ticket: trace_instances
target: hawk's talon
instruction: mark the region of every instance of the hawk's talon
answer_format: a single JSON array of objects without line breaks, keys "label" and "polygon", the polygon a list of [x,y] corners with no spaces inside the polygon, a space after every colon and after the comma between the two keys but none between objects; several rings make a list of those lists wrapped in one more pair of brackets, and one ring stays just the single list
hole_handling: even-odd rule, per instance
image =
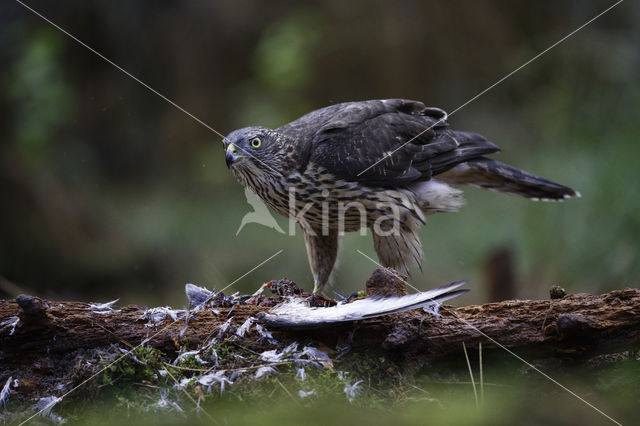
[{"label": "hawk's talon", "polygon": [[323,293],[315,293],[311,294],[307,300],[310,307],[327,307],[334,306],[338,303],[334,300],[329,298]]}]

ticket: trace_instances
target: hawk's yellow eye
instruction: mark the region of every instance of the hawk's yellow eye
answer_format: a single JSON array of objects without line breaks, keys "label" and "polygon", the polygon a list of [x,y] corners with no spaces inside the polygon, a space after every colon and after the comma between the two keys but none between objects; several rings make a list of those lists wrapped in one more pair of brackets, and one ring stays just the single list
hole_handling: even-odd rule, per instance
[{"label": "hawk's yellow eye", "polygon": [[261,139],[257,137],[254,137],[250,142],[250,143],[253,148],[257,148],[261,146]]}]

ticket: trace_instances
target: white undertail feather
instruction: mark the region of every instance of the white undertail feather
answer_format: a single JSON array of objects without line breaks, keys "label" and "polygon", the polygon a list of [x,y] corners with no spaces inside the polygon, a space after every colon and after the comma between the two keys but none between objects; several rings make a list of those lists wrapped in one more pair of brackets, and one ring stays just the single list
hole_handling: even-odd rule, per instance
[{"label": "white undertail feather", "polygon": [[401,312],[426,306],[453,298],[469,290],[462,289],[456,290],[467,282],[461,281],[426,291],[402,296],[372,297],[330,307],[309,307],[304,298],[292,297],[285,302],[273,308],[270,312],[265,314],[262,320],[268,324],[278,326],[311,328],[329,324],[354,321]]},{"label": "white undertail feather", "polygon": [[421,209],[426,214],[431,214],[437,212],[454,212],[460,209],[464,204],[464,200],[462,196],[462,191],[441,181],[432,179],[432,180],[412,184],[407,188],[415,194],[417,202]]}]

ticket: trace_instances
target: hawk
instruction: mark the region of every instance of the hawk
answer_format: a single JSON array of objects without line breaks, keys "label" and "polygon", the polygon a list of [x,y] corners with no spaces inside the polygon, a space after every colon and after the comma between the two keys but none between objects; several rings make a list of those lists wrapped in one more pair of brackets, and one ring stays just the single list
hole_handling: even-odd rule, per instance
[{"label": "hawk", "polygon": [[233,131],[223,140],[227,165],[241,184],[252,191],[266,204],[282,215],[292,218],[300,225],[304,236],[308,258],[314,281],[314,293],[321,292],[327,283],[336,261],[341,233],[369,228],[372,232],[374,248],[382,265],[406,271],[422,262],[422,245],[417,231],[425,224],[425,216],[433,213],[457,211],[463,204],[461,185],[468,185],[538,200],[560,200],[580,195],[574,190],[487,157],[501,149],[477,133],[450,130],[447,121],[447,113],[439,108],[429,107],[418,101],[399,99],[387,99],[342,103],[315,110],[279,128],[248,127]]}]

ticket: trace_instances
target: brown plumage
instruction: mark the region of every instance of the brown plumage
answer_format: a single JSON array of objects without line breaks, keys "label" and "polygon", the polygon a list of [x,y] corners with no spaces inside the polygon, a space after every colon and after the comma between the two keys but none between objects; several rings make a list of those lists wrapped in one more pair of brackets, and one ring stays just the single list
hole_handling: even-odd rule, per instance
[{"label": "brown plumage", "polygon": [[309,261],[314,278],[314,291],[320,291],[327,283],[336,260],[341,232],[354,232],[366,227],[372,230],[374,247],[382,265],[407,270],[412,266],[421,264],[422,246],[417,232],[425,222],[425,215],[443,211],[457,211],[463,203],[458,185],[469,185],[534,199],[557,200],[580,195],[569,188],[485,157],[500,149],[478,134],[449,130],[445,111],[426,107],[421,102],[399,99],[389,99],[337,104],[314,111],[286,125],[274,130],[261,127],[248,127],[231,132],[224,141],[227,163],[240,183],[255,192],[268,206],[298,222],[304,234]]}]

